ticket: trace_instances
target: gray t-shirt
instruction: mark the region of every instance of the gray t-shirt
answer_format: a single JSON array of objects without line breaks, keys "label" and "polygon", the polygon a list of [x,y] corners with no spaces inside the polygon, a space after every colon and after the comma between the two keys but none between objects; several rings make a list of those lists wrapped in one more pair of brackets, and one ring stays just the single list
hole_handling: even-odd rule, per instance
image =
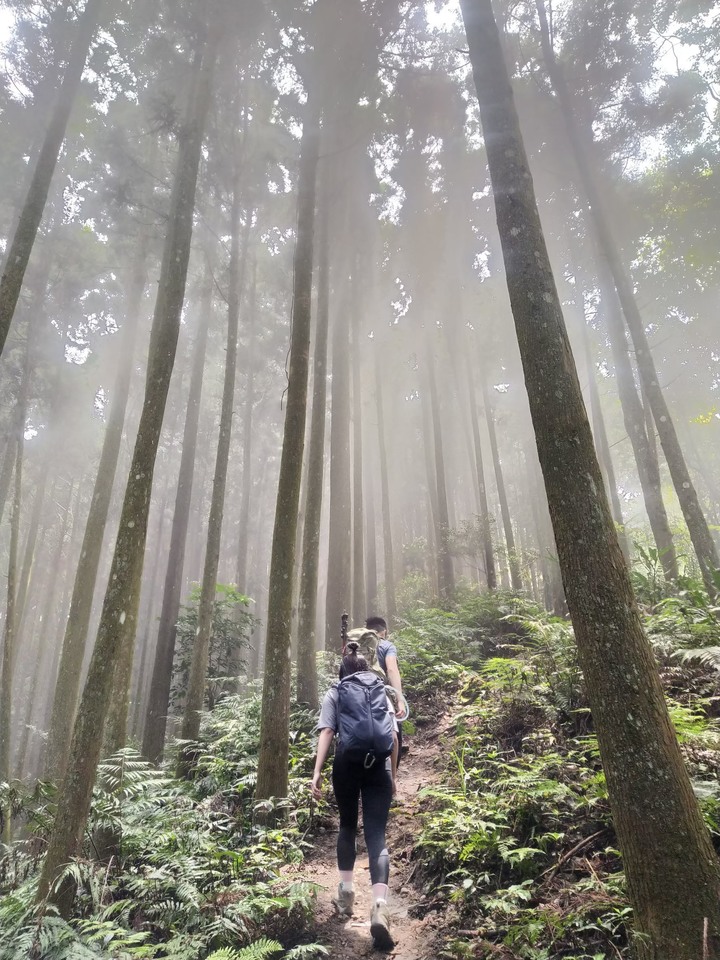
[{"label": "gray t-shirt", "polygon": [[[320,714],[316,730],[331,729],[337,734],[338,728],[337,710],[338,702],[338,685],[336,682],[327,692],[322,701]],[[397,733],[397,722],[395,719],[395,710],[394,706],[389,698],[387,698],[388,708],[392,716],[393,724],[393,728]]]}]

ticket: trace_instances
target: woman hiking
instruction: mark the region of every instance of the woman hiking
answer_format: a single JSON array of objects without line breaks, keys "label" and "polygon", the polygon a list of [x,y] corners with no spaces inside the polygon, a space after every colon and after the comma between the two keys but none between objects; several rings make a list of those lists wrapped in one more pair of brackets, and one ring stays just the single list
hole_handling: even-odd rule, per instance
[{"label": "woman hiking", "polygon": [[316,761],[311,786],[313,796],[318,800],[322,795],[322,769],[334,738],[338,736],[332,772],[332,783],[340,815],[340,823],[337,844],[337,859],[339,874],[338,892],[333,902],[340,916],[352,917],[355,897],[353,874],[356,856],[356,840],[360,798],[362,798],[364,834],[368,852],[372,888],[371,935],[377,949],[390,950],[394,944],[391,934],[388,906],[389,857],[384,834],[394,791],[397,756],[397,728],[392,705],[385,694],[383,682],[369,669],[366,659],[358,654],[358,642],[349,641],[339,670],[340,682],[331,687],[324,697],[317,727],[319,735]]}]

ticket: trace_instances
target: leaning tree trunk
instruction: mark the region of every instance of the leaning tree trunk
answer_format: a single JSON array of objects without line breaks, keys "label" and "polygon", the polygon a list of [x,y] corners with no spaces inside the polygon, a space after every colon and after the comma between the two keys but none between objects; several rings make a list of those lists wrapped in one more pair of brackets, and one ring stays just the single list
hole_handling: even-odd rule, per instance
[{"label": "leaning tree trunk", "polygon": [[307,115],[302,134],[298,191],[297,233],[294,260],[294,279],[291,340],[287,402],[272,548],[269,587],[269,596],[256,797],[260,800],[287,796],[288,780],[291,628],[296,539],[296,524],[299,505],[307,403],[312,297],[316,185],[320,135],[318,113],[311,93],[306,107]]},{"label": "leaning tree trunk", "polygon": [[203,55],[197,55],[193,88],[181,137],[149,351],[146,391],[121,514],[118,536],[93,655],[74,727],[67,769],[58,798],[57,812],[38,887],[37,901],[57,904],[65,915],[71,907],[74,891],[69,881],[52,887],[64,864],[80,853],[99,757],[115,666],[127,636],[135,632],[154,467],[177,344],[191,244],[196,190],[205,122],[209,110],[221,23],[211,22],[212,35],[207,41]]},{"label": "leaning tree trunk", "polygon": [[708,592],[714,597],[718,589],[714,576],[720,567],[720,559],[686,464],[674,424],[661,387],[630,277],[623,262],[605,211],[602,193],[613,190],[611,183],[604,183],[601,192],[596,171],[592,134],[582,130],[576,116],[573,97],[560,66],[554,56],[545,9],[545,0],[536,0],[541,29],[541,41],[547,69],[558,99],[578,171],[589,204],[590,214],[601,251],[610,269],[635,350],[637,366],[644,391],[648,398],[673,483]]},{"label": "leaning tree trunk", "polygon": [[0,284],[0,354],[2,354],[21,291],[25,274],[42,216],[72,107],[77,94],[91,42],[95,33],[103,0],[88,0],[76,26],[75,38],[69,53],[64,75],[37,160],[15,232],[8,251]]},{"label": "leaning tree trunk", "polygon": [[575,270],[576,284],[576,310],[578,314],[578,327],[585,357],[592,422],[598,455],[606,482],[613,517],[618,529],[620,546],[627,560],[631,558],[630,546],[618,493],[616,478],[605,421],[602,408],[590,335],[583,308],[582,293],[577,282],[578,274]]},{"label": "leaning tree trunk", "polygon": [[303,534],[301,576],[299,600],[297,667],[297,697],[299,702],[306,703],[314,710],[318,704],[318,691],[316,661],[317,635],[317,598],[322,504],[324,479],[324,458],[327,412],[327,368],[330,276],[329,263],[327,197],[323,196],[318,213],[318,256],[317,311],[313,365],[313,391],[306,486],[305,521]]},{"label": "leaning tree trunk", "polygon": [[[240,178],[238,170],[235,177],[231,218],[231,244],[229,278],[227,346],[219,432],[204,565],[198,613],[198,622],[193,649],[180,736],[183,741],[195,741],[198,737],[205,694],[217,583],[231,438],[237,368],[238,338],[240,299],[244,286],[251,222],[250,210],[246,210],[246,220],[242,236],[240,226]],[[178,762],[178,776],[189,777],[192,766],[192,751],[181,750]]]},{"label": "leaning tree trunk", "polygon": [[720,948],[720,868],[691,785],[669,716],[652,650],[644,634],[627,567],[613,525],[545,243],[515,105],[490,0],[461,0],[489,165],[509,292],[561,568],[598,738],[638,936],[635,944],[640,957],[655,960],[687,960],[691,957],[718,957]]},{"label": "leaning tree trunk", "polygon": [[47,752],[47,776],[60,780],[64,775],[80,687],[86,642],[111,498],[119,456],[134,365],[133,354],[147,276],[147,244],[143,241],[135,266],[128,298],[127,321],[124,329],[123,360],[118,366],[111,396],[111,406],[100,460],[75,577],[72,598],[63,640],[61,658],[54,696]]},{"label": "leaning tree trunk", "polygon": [[206,352],[213,293],[213,275],[208,267],[205,289],[200,304],[197,337],[194,348],[186,416],[166,572],[150,690],[145,720],[142,751],[144,756],[154,763],[159,763],[163,756],[170,697],[178,618],[181,598],[184,560],[190,514]]},{"label": "leaning tree trunk", "polygon": [[624,424],[632,445],[647,514],[665,577],[670,582],[676,581],[679,574],[677,558],[672,534],[663,500],[660,470],[656,448],[650,437],[645,420],[645,412],[636,387],[620,308],[607,266],[601,260],[599,266],[601,294],[605,305],[605,312]]}]

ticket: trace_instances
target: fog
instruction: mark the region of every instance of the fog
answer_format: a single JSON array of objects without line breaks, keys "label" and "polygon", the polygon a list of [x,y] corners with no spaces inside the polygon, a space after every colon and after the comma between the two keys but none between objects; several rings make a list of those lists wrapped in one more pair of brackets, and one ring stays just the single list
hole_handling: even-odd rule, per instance
[{"label": "fog", "polygon": [[[118,653],[108,682],[121,748],[128,739],[158,760],[165,732],[178,735],[193,681],[192,640],[203,635],[202,584],[212,618],[218,583],[249,599],[230,608],[252,613],[259,623],[243,627],[252,646],[222,648],[217,622],[208,634],[211,676],[230,678],[209,693],[200,657],[200,706],[262,674],[267,624],[272,631],[271,572],[273,550],[295,562],[288,640],[338,650],[341,613],[356,623],[376,612],[397,623],[412,605],[448,602],[463,590],[519,590],[563,616],[567,609],[508,294],[482,131],[460,11],[455,4],[356,0],[250,4],[109,1],[96,10],[20,1],[0,3],[0,242],[4,260],[0,301],[0,549],[5,745],[1,776],[36,777],[59,771],[97,637]],[[550,19],[551,40],[592,165],[616,253],[628,273],[668,412],[657,416],[637,369],[637,345],[611,321],[622,313],[562,111],[544,52],[535,3],[496,7],[552,267],[618,533],[637,577],[675,578],[703,573],[678,489],[659,428],[670,418],[716,550],[720,528],[720,391],[717,67],[712,15],[662,20],[651,3],[633,11],[567,0]],[[299,488],[289,553],[278,541],[279,484],[294,367],[302,353],[309,368],[295,460]],[[141,442],[155,443],[150,500],[139,493],[123,555],[117,533],[131,516],[127,493]],[[235,386],[225,422],[228,455],[218,455],[223,395]],[[158,435],[137,435],[150,404],[163,423]],[[310,305],[310,350],[290,339]],[[676,556],[674,572],[657,524],[658,500]],[[198,136],[197,180],[178,171]],[[177,633],[174,624],[200,603],[199,619]],[[185,279],[180,254],[185,226],[190,255]],[[122,585],[121,625],[110,604]],[[66,99],[68,119],[48,146]],[[177,330],[159,342],[175,308]],[[326,348],[318,335],[323,314],[329,325]],[[194,114],[206,83],[207,109]],[[157,384],[172,371],[166,398]],[[238,337],[226,340],[234,312]],[[312,303],[300,281],[312,278]],[[72,85],[73,57],[83,76]],[[234,342],[237,360],[225,369]]]}]

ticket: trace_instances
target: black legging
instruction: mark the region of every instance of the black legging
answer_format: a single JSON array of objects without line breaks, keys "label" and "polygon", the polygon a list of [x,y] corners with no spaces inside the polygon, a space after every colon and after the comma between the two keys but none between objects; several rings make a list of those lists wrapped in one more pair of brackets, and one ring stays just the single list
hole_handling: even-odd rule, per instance
[{"label": "black legging", "polygon": [[362,797],[364,833],[369,857],[371,884],[382,883],[387,885],[389,877],[389,856],[385,843],[385,831],[392,798],[392,778],[389,766],[390,761],[378,761],[367,771],[360,762],[347,762],[339,751],[333,760],[332,783],[340,814],[340,825],[337,844],[338,869],[343,870],[353,870],[356,856],[355,842],[356,838],[360,797]]}]

